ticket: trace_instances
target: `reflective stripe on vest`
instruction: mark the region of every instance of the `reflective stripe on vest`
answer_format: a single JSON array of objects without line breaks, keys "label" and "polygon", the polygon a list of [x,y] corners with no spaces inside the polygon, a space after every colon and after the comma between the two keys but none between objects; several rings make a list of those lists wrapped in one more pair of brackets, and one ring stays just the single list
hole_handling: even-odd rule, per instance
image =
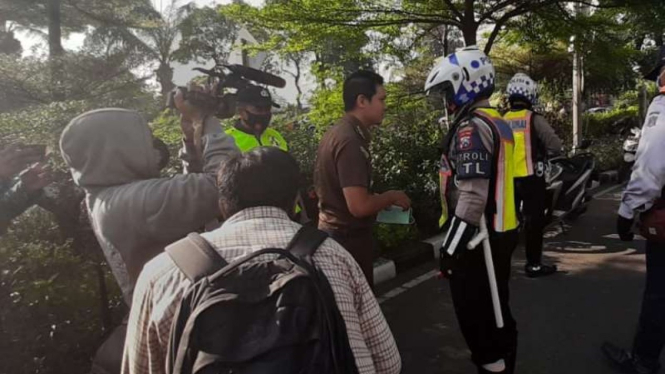
[{"label": "reflective stripe on vest", "polygon": [[439,222],[439,227],[443,227],[447,220],[449,216],[449,209],[447,196],[449,183],[452,182],[451,178],[453,174],[448,159],[448,155],[442,155],[440,167],[439,172],[440,196],[442,209],[442,213]]},{"label": "reflective stripe on vest", "polygon": [[513,230],[518,227],[518,221],[516,212],[514,182],[514,150],[515,144],[512,131],[510,127],[503,119],[499,112],[494,109],[486,108],[478,108],[474,113],[484,118],[486,122],[494,127],[493,135],[499,134],[500,140],[498,145],[499,150],[498,157],[495,157],[496,163],[496,172],[492,179],[494,186],[494,196],[488,196],[495,201],[495,212],[493,212],[492,226],[495,232],[505,232]]},{"label": "reflective stripe on vest", "polygon": [[288,151],[288,145],[279,132],[271,128],[266,129],[261,136],[260,143],[255,135],[249,134],[232,127],[226,130],[226,134],[230,136],[234,139],[236,145],[242,153],[247,152],[257,147],[264,146],[272,146],[277,147],[285,151]]},{"label": "reflective stripe on vest", "polygon": [[532,121],[533,113],[528,110],[520,110],[518,111],[510,111],[505,114],[504,118],[510,126],[513,132],[515,144],[515,177],[519,178],[534,175],[535,171],[532,136]]}]

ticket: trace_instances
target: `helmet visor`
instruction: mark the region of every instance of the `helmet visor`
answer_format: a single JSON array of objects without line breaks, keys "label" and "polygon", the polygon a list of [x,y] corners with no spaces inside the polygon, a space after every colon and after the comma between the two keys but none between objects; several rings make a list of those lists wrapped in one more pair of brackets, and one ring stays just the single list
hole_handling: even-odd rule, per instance
[{"label": "helmet visor", "polygon": [[450,103],[454,102],[454,90],[451,82],[446,81],[434,87],[427,92],[428,100],[429,104],[434,108],[438,110],[446,110],[449,102]]}]

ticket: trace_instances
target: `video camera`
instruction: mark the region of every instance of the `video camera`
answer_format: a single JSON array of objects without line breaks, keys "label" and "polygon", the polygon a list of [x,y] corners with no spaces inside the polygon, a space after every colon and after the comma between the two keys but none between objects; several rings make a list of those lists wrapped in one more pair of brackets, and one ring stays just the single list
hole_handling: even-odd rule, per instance
[{"label": "video camera", "polygon": [[[210,113],[214,113],[217,118],[221,119],[230,118],[235,114],[236,106],[236,93],[244,88],[252,85],[252,81],[256,83],[281,88],[285,87],[286,83],[284,79],[278,76],[246,66],[235,64],[230,65],[217,65],[210,70],[201,68],[192,69],[208,75],[206,85],[207,93],[187,90],[187,87],[178,87],[171,92],[167,99],[167,107],[175,110],[175,95],[178,90],[182,91],[185,99],[194,105]],[[229,89],[235,89],[235,92],[229,92]]]}]

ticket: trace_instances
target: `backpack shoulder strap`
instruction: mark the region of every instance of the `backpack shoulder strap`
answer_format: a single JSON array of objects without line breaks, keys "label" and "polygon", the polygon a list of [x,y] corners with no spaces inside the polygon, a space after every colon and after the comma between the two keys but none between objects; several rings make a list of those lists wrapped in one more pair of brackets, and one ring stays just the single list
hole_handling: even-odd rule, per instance
[{"label": "backpack shoulder strap", "polygon": [[307,226],[303,226],[295,235],[286,248],[286,250],[299,257],[305,258],[313,256],[316,251],[319,247],[328,237],[326,233],[313,227]]},{"label": "backpack shoulder strap", "polygon": [[190,233],[188,236],[166,247],[166,251],[181,271],[194,283],[203,278],[213,274],[228,264],[216,250],[202,237],[197,233]]}]

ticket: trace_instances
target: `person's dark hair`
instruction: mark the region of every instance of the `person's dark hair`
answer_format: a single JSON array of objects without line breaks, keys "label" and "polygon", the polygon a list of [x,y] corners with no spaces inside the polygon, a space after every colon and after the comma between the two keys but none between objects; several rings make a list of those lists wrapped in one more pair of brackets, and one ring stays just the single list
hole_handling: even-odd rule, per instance
[{"label": "person's dark hair", "polygon": [[258,147],[248,152],[236,154],[223,161],[217,176],[218,198],[223,217],[227,218],[247,208],[263,206],[277,207],[289,213],[293,211],[299,184],[300,172],[296,160],[289,154],[276,147]]},{"label": "person's dark hair", "polygon": [[361,95],[365,96],[368,100],[372,100],[377,91],[377,87],[384,84],[384,79],[377,73],[370,71],[360,70],[350,75],[345,81],[343,85],[343,99],[346,113],[354,109],[355,110],[357,98]]},{"label": "person's dark hair", "polygon": [[509,103],[512,109],[526,109],[530,110],[534,107],[533,106],[528,100],[522,97],[518,96],[514,96],[510,98],[509,99]]}]

